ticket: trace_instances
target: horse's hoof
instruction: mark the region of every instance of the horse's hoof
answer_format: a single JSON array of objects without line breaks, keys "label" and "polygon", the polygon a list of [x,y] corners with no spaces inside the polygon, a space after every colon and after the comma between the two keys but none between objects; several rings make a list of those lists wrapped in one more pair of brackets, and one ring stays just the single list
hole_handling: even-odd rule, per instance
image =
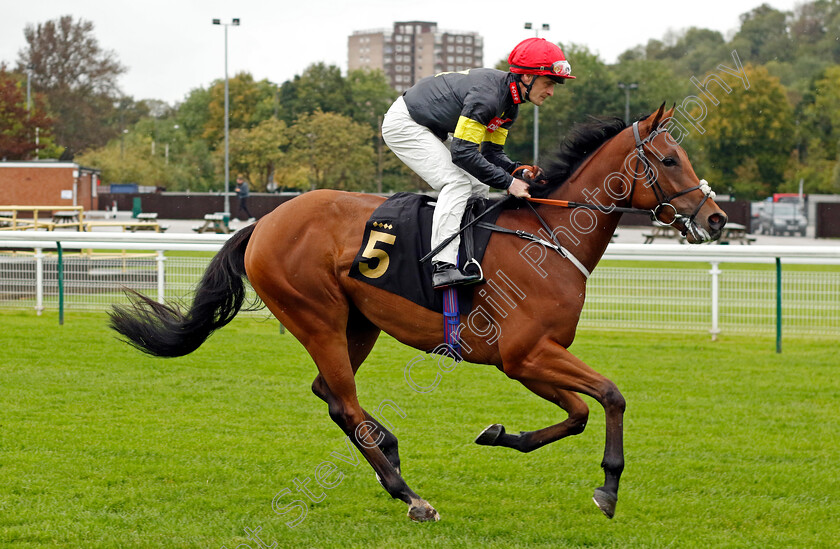
[{"label": "horse's hoof", "polygon": [[593,500],[595,503],[608,519],[612,519],[615,513],[615,509],[617,502],[617,496],[609,493],[599,488],[594,491]]},{"label": "horse's hoof", "polygon": [[482,431],[475,440],[475,444],[494,446],[499,438],[505,433],[505,428],[500,424],[493,424]]},{"label": "horse's hoof", "polygon": [[423,501],[416,505],[409,505],[408,516],[412,521],[418,522],[440,521],[440,514],[427,502]]}]

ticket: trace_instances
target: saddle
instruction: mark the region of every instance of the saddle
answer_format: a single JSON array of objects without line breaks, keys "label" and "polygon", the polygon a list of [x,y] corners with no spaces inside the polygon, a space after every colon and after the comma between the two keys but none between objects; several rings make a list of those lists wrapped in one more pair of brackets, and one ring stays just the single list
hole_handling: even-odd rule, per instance
[{"label": "saddle", "polygon": [[[355,258],[349,274],[353,278],[407,299],[418,305],[441,314],[444,310],[444,291],[435,291],[432,287],[432,261],[420,261],[430,253],[431,230],[434,207],[434,198],[423,195],[402,192],[394,194],[376,209],[366,223],[362,245]],[[466,268],[479,268],[492,231],[470,223],[483,213],[482,221],[494,223],[501,209],[494,206],[499,202],[475,196],[469,200],[462,224],[463,229],[459,251],[459,266],[470,265]],[[472,306],[472,291],[458,292],[458,303],[461,314],[468,314]]]}]

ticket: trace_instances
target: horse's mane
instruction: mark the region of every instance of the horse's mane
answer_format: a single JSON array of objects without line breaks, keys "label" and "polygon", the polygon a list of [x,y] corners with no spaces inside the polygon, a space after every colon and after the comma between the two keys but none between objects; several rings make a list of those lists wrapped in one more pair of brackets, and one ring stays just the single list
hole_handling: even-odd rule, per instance
[{"label": "horse's mane", "polygon": [[547,179],[544,184],[536,184],[531,186],[530,193],[533,197],[544,198],[564,183],[588,157],[607,141],[622,131],[626,126],[623,120],[615,117],[607,118],[590,117],[587,122],[575,125],[571,131],[566,137],[545,172]]}]

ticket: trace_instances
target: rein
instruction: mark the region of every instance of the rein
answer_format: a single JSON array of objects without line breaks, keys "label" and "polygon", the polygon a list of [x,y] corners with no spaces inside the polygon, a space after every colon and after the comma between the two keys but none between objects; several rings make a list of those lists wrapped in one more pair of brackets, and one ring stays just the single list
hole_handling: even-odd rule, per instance
[{"label": "rein", "polygon": [[550,205],[569,208],[581,208],[595,210],[605,213],[614,213],[612,212],[624,213],[647,214],[654,218],[654,210],[635,208],[611,206],[605,206],[597,204],[583,203],[556,199],[534,198],[526,198],[528,202]]}]

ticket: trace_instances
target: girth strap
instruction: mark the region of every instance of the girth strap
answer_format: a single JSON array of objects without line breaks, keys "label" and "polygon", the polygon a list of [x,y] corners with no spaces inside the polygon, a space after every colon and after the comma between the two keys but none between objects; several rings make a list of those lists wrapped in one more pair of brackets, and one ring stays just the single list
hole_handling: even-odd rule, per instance
[{"label": "girth strap", "polygon": [[478,222],[477,226],[484,229],[505,234],[510,234],[529,241],[538,243],[555,251],[563,257],[567,259],[588,279],[591,273],[570,251],[558,243],[554,244],[525,231],[508,229],[497,225],[485,222]]}]

